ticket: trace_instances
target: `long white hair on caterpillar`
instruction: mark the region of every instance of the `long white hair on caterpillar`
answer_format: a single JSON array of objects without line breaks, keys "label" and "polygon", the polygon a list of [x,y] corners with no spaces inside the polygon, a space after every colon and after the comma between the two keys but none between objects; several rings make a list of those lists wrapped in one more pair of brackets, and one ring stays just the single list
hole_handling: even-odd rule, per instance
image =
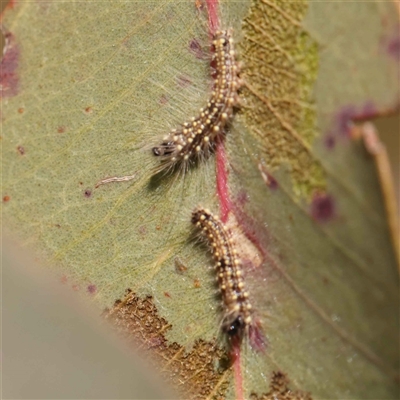
[{"label": "long white hair on caterpillar", "polygon": [[211,49],[212,58],[211,63],[212,75],[214,79],[212,91],[209,99],[204,107],[200,108],[198,115],[193,117],[188,121],[182,123],[180,127],[172,130],[165,136],[160,144],[152,148],[153,155],[160,158],[160,164],[156,172],[173,169],[178,164],[182,164],[185,168],[192,163],[207,157],[212,153],[217,142],[222,139],[227,132],[227,126],[233,115],[234,108],[238,103],[238,90],[242,84],[239,75],[239,66],[235,58],[234,41],[232,37],[232,29],[218,31],[213,35]]},{"label": "long white hair on caterpillar", "polygon": [[217,217],[207,209],[199,207],[192,211],[191,222],[200,230],[202,235],[209,246],[215,262],[216,280],[218,284],[223,303],[223,315],[221,325],[222,330],[231,342],[236,344],[240,344],[245,336],[249,339],[251,346],[257,350],[262,350],[264,345],[258,320],[255,316],[254,311],[244,278],[243,263],[234,242],[231,230]]}]

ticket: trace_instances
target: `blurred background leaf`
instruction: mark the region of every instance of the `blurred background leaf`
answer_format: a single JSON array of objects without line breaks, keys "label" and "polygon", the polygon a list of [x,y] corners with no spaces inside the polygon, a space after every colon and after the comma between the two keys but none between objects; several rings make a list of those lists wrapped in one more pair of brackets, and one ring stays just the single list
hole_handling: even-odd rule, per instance
[{"label": "blurred background leaf", "polygon": [[161,399],[174,397],[173,392],[156,379],[153,372],[140,355],[119,342],[115,336],[110,333],[99,317],[93,315],[93,310],[77,299],[75,293],[70,289],[63,287],[53,278],[46,275],[44,270],[37,266],[30,255],[6,238],[3,242],[2,266],[2,398],[13,399],[36,398],[40,399],[81,398],[92,399],[107,398],[120,399],[124,398]]}]

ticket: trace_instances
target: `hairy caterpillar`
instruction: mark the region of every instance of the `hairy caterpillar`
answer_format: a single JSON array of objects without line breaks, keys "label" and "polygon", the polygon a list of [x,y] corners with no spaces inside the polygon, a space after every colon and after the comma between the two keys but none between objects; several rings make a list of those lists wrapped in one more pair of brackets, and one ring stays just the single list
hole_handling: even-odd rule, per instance
[{"label": "hairy caterpillar", "polygon": [[215,145],[226,133],[226,126],[232,116],[234,106],[238,104],[238,90],[241,85],[239,77],[239,67],[235,59],[234,44],[230,29],[222,31],[217,31],[213,36],[212,45],[213,55],[211,66],[213,72],[214,82],[212,93],[207,105],[199,110],[199,115],[184,123],[178,128],[173,130],[164,137],[161,144],[152,148],[153,154],[161,159],[161,164],[156,172],[171,168],[179,163],[186,162],[208,156],[214,149]]},{"label": "hairy caterpillar", "polygon": [[224,314],[222,322],[222,330],[227,333],[229,338],[241,341],[245,333],[249,333],[253,325],[253,312],[248,293],[245,288],[245,284],[243,278],[242,266],[240,258],[237,253],[230,232],[221,221],[208,210],[201,208],[197,208],[192,213],[192,223],[199,228],[200,228],[210,247],[215,261],[215,267],[217,274],[217,280],[223,301],[224,310]]}]

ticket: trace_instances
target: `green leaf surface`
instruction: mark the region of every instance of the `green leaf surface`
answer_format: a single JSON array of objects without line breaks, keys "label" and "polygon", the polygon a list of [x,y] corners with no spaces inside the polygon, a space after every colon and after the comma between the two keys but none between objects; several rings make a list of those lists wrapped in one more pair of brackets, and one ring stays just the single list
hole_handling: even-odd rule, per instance
[{"label": "green leaf surface", "polygon": [[[261,261],[246,272],[246,281],[268,342],[265,353],[257,353],[244,343],[241,359],[244,395],[268,393],[271,373],[280,371],[289,378],[291,391],[308,391],[313,398],[370,399],[397,398],[399,373],[398,330],[399,278],[373,157],[349,135],[352,120],[373,116],[396,107],[398,89],[395,45],[398,23],[393,3],[282,2],[259,0],[223,3],[221,11],[223,27],[233,27],[243,71],[242,106],[235,117],[226,142],[229,171],[229,189],[237,225],[232,231],[256,243]],[[166,320],[165,337],[190,352],[198,339],[211,343],[219,334],[220,314],[210,257],[203,247],[191,239],[190,213],[199,203],[217,212],[214,156],[184,174],[153,178],[151,169],[158,165],[149,150],[171,129],[195,114],[211,94],[209,60],[197,57],[192,44],[208,42],[205,15],[193,3],[161,0],[152,2],[18,2],[2,16],[8,43],[2,63],[2,220],[28,247],[33,247],[60,276],[96,302],[101,310],[112,305],[129,288],[140,297],[152,294],[158,315]],[[218,383],[199,397],[236,396],[234,380],[229,368]],[[134,174],[132,181],[94,187],[101,178]],[[164,353],[172,366],[173,353]],[[186,383],[197,382],[195,372]],[[215,352],[215,366],[221,353]]]}]

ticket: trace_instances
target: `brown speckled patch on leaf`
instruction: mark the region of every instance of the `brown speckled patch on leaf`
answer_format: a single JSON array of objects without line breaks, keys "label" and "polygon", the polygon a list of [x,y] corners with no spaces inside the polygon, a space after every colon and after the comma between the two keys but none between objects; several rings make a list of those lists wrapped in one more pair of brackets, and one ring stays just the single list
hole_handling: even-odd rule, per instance
[{"label": "brown speckled patch on leaf", "polygon": [[270,386],[270,392],[259,395],[255,393],[251,393],[251,400],[312,400],[310,393],[299,391],[292,391],[289,387],[289,380],[285,374],[279,371],[273,373]]},{"label": "brown speckled patch on leaf", "polygon": [[112,308],[105,310],[104,317],[115,325],[118,331],[137,347],[149,350],[155,366],[174,387],[179,390],[184,398],[201,399],[209,396],[224,397],[231,375],[228,366],[228,358],[225,352],[217,346],[215,342],[208,342],[201,340],[196,341],[191,351],[186,351],[184,347],[176,343],[169,343],[164,334],[172,327],[164,318],[160,317],[151,296],[141,297],[128,290],[125,299],[116,301]]},{"label": "brown speckled patch on leaf", "polygon": [[254,2],[250,13],[244,24],[244,39],[241,43],[241,57],[245,65],[243,73],[244,82],[243,95],[246,101],[242,114],[251,133],[258,141],[262,150],[262,156],[268,168],[272,170],[283,163],[290,164],[295,191],[299,194],[308,195],[314,190],[323,188],[325,184],[325,177],[320,163],[313,157],[311,149],[316,135],[316,112],[311,100],[311,94],[317,71],[317,46],[300,26],[307,9],[306,2],[285,3],[284,7],[278,2],[271,0]]}]

